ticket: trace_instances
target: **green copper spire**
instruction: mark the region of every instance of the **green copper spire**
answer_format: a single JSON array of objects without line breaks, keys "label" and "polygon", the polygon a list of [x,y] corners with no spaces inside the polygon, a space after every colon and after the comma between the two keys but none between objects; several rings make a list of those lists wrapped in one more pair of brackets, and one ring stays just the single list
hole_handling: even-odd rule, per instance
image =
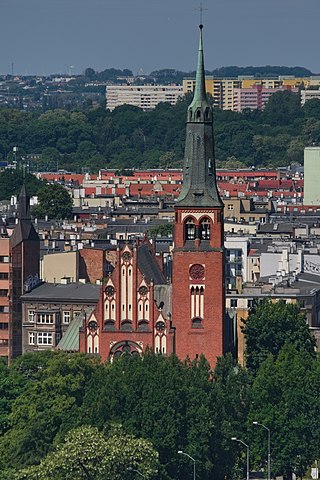
[{"label": "green copper spire", "polygon": [[207,98],[205,86],[205,76],[202,33],[203,27],[201,23],[200,27],[200,34],[196,80],[193,99],[188,109],[187,118],[186,137],[184,167],[183,185],[180,195],[178,199],[177,206],[194,207],[222,207],[223,205],[219,195],[216,183],[214,148],[213,123],[212,109]]},{"label": "green copper spire", "polygon": [[200,31],[199,45],[198,56],[198,61],[196,75],[196,83],[194,93],[194,98],[192,102],[207,101],[205,85],[205,76],[204,61],[203,48],[202,31],[203,27],[202,23],[199,27]]}]

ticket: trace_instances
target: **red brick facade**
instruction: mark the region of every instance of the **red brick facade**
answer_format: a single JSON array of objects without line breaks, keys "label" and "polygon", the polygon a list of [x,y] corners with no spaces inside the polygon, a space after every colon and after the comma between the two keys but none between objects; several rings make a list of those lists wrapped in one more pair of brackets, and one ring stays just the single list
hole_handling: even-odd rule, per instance
[{"label": "red brick facade", "polygon": [[[225,303],[224,278],[223,227],[222,209],[218,208],[214,209],[206,208],[200,209],[176,208],[175,247],[173,255],[172,308],[172,318],[176,331],[176,353],[182,359],[188,357],[192,360],[196,358],[203,353],[211,365],[215,364],[216,358],[224,353],[224,319]],[[193,220],[196,231],[200,228],[201,222],[206,221],[209,227],[206,233],[206,239],[196,238],[192,240],[187,239],[186,224],[189,220]]]},{"label": "red brick facade", "polygon": [[[103,360],[112,359],[125,353],[140,354],[148,347],[157,353],[167,354],[172,352],[173,346],[173,335],[170,322],[163,310],[161,298],[166,299],[166,291],[170,290],[170,286],[166,285],[151,244],[146,239],[140,244],[132,248],[127,244],[123,249],[117,248],[115,267],[112,273],[101,288],[101,293],[98,306],[86,321],[83,330],[80,335],[80,351],[99,354]],[[164,311],[168,311],[169,305]]]}]

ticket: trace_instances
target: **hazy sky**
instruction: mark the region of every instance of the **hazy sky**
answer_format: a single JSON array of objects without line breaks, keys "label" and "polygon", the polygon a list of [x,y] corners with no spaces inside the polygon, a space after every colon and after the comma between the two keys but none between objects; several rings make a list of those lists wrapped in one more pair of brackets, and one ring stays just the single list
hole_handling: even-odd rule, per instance
[{"label": "hazy sky", "polygon": [[[109,67],[128,68],[135,73],[141,70],[146,73],[163,68],[175,68],[186,72],[195,69],[198,37],[199,12],[195,10],[199,5],[199,0],[0,0],[0,74],[11,72],[11,63],[14,62],[14,73],[31,74],[66,73],[70,71],[80,73],[89,66],[99,71]],[[320,0],[203,0],[204,12],[204,37],[206,69],[210,70],[220,66],[237,65],[272,65],[303,66],[320,73],[319,34]]]}]

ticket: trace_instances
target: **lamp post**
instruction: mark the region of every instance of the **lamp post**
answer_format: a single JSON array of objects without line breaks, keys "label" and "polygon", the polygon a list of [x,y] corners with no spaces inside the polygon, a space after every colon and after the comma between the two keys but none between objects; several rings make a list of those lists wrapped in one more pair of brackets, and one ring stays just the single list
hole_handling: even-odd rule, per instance
[{"label": "lamp post", "polygon": [[246,479],[249,480],[250,473],[249,466],[249,447],[246,443],[239,439],[235,437],[232,437],[231,440],[234,441],[238,442],[242,444],[246,447],[247,451],[247,468]]},{"label": "lamp post", "polygon": [[192,460],[193,462],[193,480],[196,480],[196,461],[193,457],[186,453],[180,450],[179,449],[178,454],[186,455],[184,456],[186,456]]},{"label": "lamp post", "polygon": [[268,433],[268,480],[271,480],[271,433],[269,428],[263,424],[256,421],[253,421],[253,425],[257,425],[263,427]]},{"label": "lamp post", "polygon": [[148,478],[144,475],[138,470],[131,467],[128,467],[127,470],[135,472],[145,479]]}]

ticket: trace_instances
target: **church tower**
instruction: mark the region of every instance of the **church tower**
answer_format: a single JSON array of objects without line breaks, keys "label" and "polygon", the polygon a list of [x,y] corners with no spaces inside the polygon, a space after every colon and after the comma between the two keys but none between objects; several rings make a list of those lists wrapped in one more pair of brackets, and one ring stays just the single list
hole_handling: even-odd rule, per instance
[{"label": "church tower", "polygon": [[40,247],[40,239],[31,221],[30,210],[30,199],[25,184],[23,184],[18,201],[18,222],[10,238],[11,272],[10,270],[11,284],[10,333],[10,359],[22,354],[22,309],[21,296],[28,291],[29,287],[36,285],[39,281]]},{"label": "church tower", "polygon": [[193,100],[188,108],[187,115],[183,186],[175,208],[172,290],[172,319],[176,334],[176,353],[182,360],[188,355],[192,361],[203,353],[213,367],[216,362],[216,358],[224,353],[224,321],[225,311],[223,231],[223,204],[218,192],[216,181],[212,109],[207,99],[205,87],[205,75],[202,36],[203,25],[200,25],[200,35],[196,81]]}]

